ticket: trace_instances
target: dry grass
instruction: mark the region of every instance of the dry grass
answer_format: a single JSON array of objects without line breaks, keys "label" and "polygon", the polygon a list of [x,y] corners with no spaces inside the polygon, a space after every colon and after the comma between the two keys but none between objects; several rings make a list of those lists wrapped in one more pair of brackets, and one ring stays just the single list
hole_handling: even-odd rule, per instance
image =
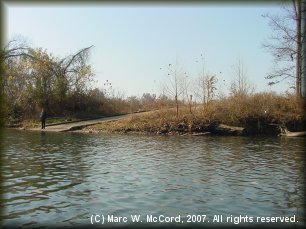
[{"label": "dry grass", "polygon": [[206,130],[210,125],[223,123],[223,124],[243,127],[247,126],[249,122],[257,120],[284,125],[295,123],[295,125],[300,125],[306,120],[304,111],[305,105],[302,100],[293,96],[281,96],[270,93],[261,93],[250,96],[243,96],[229,97],[222,100],[212,102],[204,106],[200,105],[193,109],[193,114],[190,114],[188,106],[180,106],[179,115],[177,119],[175,109],[163,109],[156,111],[134,115],[121,120],[102,123],[88,128],[98,131],[125,132],[133,131],[136,132],[159,133],[169,133],[176,132],[180,133],[193,132],[201,132]]}]

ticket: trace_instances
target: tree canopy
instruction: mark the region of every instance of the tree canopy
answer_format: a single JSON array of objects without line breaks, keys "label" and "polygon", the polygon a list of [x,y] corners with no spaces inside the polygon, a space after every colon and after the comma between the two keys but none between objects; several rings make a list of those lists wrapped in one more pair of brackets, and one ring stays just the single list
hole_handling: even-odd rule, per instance
[{"label": "tree canopy", "polygon": [[39,108],[44,107],[48,112],[56,114],[61,114],[83,110],[85,109],[86,96],[88,92],[90,82],[93,78],[94,74],[90,65],[88,62],[89,58],[89,53],[93,46],[89,46],[63,58],[59,58],[54,56],[46,50],[39,48],[32,48],[27,45],[16,40],[8,42],[2,51],[3,65],[3,70],[2,84],[5,106],[5,112],[13,116],[25,114],[32,115],[36,113]]}]

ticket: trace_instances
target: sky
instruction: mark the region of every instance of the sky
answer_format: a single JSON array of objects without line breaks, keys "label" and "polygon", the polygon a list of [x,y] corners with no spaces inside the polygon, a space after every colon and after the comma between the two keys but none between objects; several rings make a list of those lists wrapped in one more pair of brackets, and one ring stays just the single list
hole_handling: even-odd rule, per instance
[{"label": "sky", "polygon": [[283,10],[280,5],[275,3],[233,4],[215,4],[209,3],[177,4],[113,4],[109,3],[83,4],[79,5],[75,3],[70,5],[56,4],[36,4],[6,3],[5,41],[8,41],[20,36],[26,39],[32,47],[42,47],[55,56],[64,57],[76,52],[82,48],[94,45],[89,61],[95,73],[95,82],[92,86],[102,88],[107,80],[112,83],[114,88],[126,96],[140,96],[144,93],[150,93],[161,94],[161,85],[168,83],[166,67],[176,62],[194,84],[202,69],[201,65],[203,61],[205,73],[215,74],[218,79],[219,92],[227,93],[231,83],[235,78],[234,69],[239,58],[245,67],[248,79],[258,92],[272,90],[281,93],[288,89],[288,83],[285,82],[272,87],[268,86],[268,81],[264,78],[273,68],[272,55],[262,48],[262,44],[268,39],[272,32],[268,24],[268,19],[262,17],[263,14],[282,14]]}]

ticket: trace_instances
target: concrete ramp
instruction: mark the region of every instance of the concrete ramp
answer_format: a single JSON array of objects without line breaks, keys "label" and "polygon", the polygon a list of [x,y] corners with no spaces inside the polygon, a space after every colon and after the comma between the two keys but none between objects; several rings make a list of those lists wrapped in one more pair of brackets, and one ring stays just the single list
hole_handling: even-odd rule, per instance
[{"label": "concrete ramp", "polygon": [[73,122],[61,124],[56,124],[48,126],[48,124],[45,129],[37,128],[32,128],[28,130],[31,130],[36,131],[55,132],[64,132],[78,130],[87,126],[93,125],[107,121],[112,121],[121,119],[126,117],[129,115],[118,115],[120,116],[104,117],[90,120]]}]

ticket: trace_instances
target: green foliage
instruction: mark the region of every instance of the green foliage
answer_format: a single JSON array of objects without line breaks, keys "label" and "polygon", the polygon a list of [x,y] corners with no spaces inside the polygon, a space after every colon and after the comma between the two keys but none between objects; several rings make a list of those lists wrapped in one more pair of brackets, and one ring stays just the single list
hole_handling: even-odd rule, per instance
[{"label": "green foliage", "polygon": [[[183,93],[181,88],[187,88],[188,84],[184,81],[185,85],[181,85],[179,79],[179,72],[172,70],[174,83],[171,92],[171,99],[164,95],[158,97],[154,94],[144,93],[142,97],[131,96],[125,99],[123,94],[113,89],[110,82],[105,83],[107,89],[90,88],[94,75],[88,61],[90,47],[85,48],[76,53],[63,58],[58,58],[40,48],[18,47],[13,42],[9,42],[5,49],[1,51],[1,103],[5,116],[13,120],[24,119],[32,120],[38,117],[42,106],[46,109],[49,116],[83,117],[126,113],[138,111],[161,109],[151,117],[141,118],[141,122],[134,119],[125,124],[132,129],[140,130],[144,129],[149,130],[159,128],[163,126],[174,127],[180,125],[195,126],[208,125],[212,123],[222,123],[230,125],[244,126],[252,119],[264,119],[272,123],[284,124],[305,121],[303,101],[295,96],[291,95],[282,96],[272,93],[252,93],[245,78],[243,67],[239,62],[237,69],[238,78],[230,96],[215,100],[214,94],[216,89],[217,77],[211,74],[202,79],[202,104],[189,100],[188,105],[178,97]],[[178,105],[183,109],[178,114]],[[150,122],[145,118],[151,118]],[[187,97],[191,94],[186,92]]]},{"label": "green foliage", "polygon": [[[79,111],[86,112],[86,104],[89,99],[89,85],[94,75],[88,62],[88,53],[91,47],[85,48],[74,54],[62,59],[56,58],[46,51],[40,48],[39,49],[16,47],[15,41],[11,41],[2,52],[6,54],[3,59],[3,65],[2,84],[4,100],[4,105],[6,116],[14,118],[32,118],[38,115],[41,106],[45,108],[49,115],[62,115],[79,113]],[[23,50],[17,53],[16,50]]]}]

